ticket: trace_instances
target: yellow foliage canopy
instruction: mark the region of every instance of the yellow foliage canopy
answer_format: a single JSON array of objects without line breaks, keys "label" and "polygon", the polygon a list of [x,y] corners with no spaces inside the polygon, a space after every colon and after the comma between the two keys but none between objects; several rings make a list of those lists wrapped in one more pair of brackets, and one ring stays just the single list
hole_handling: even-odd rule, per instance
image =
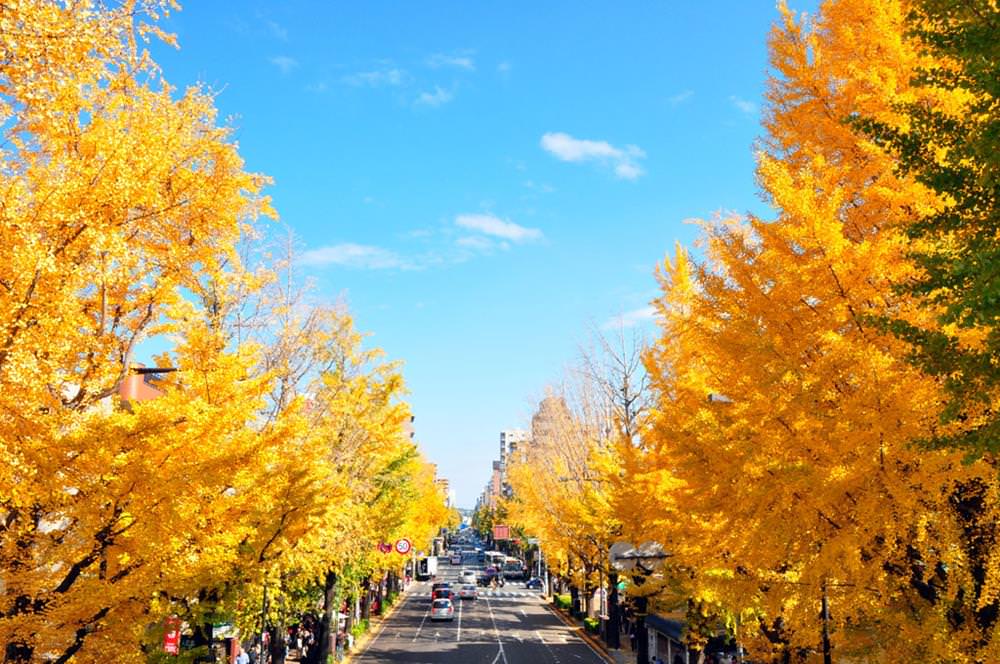
[{"label": "yellow foliage canopy", "polygon": [[[981,486],[987,516],[997,507],[995,474],[984,464],[963,465],[955,453],[918,451],[910,445],[934,427],[941,396],[937,386],[905,362],[905,348],[872,321],[887,311],[917,316],[912,304],[894,295],[893,286],[912,274],[901,225],[915,208],[930,209],[939,204],[924,188],[895,174],[892,160],[843,121],[855,114],[895,123],[894,102],[916,98],[908,80],[920,60],[914,45],[903,37],[905,3],[868,0],[834,0],[807,29],[787,11],[771,38],[773,76],[757,177],[779,216],[773,221],[735,218],[704,222],[704,263],[696,263],[681,249],[661,272],[662,336],[647,361],[659,395],[655,433],[645,441],[646,467],[661,469],[684,483],[660,505],[659,518],[677,523],[667,547],[695,574],[691,595],[713,602],[730,615],[761,618],[761,631],[746,637],[759,653],[819,647],[821,626],[817,616],[824,593],[833,605],[834,648],[873,661],[962,661],[994,650],[975,640],[975,629],[950,625],[948,614],[975,583],[969,572],[984,564],[991,580],[997,563],[968,540],[959,487]],[[990,580],[982,597],[996,593]]]}]

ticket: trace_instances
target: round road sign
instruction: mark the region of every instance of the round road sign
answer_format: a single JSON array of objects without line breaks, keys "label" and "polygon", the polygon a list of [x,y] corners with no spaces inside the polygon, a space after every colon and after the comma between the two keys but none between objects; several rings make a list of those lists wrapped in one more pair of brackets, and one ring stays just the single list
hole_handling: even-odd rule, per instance
[{"label": "round road sign", "polygon": [[412,546],[409,540],[404,538],[398,539],[395,544],[395,549],[397,553],[404,555],[408,554],[411,550]]}]

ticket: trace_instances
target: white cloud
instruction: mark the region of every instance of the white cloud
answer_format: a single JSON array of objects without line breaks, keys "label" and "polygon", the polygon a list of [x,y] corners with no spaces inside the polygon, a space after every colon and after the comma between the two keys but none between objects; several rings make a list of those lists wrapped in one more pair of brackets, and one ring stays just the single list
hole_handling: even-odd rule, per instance
[{"label": "white cloud", "polygon": [[471,71],[475,71],[475,65],[474,61],[471,57],[464,55],[451,55],[438,53],[430,56],[426,59],[426,63],[429,67],[434,68],[451,67]]},{"label": "white cloud", "polygon": [[342,80],[349,85],[360,87],[376,87],[390,86],[394,87],[398,86],[405,85],[408,80],[408,74],[405,70],[394,67],[387,67],[385,68],[355,73],[343,77]]},{"label": "white cloud", "polygon": [[618,178],[631,180],[636,179],[644,173],[641,168],[632,162],[628,161],[621,161],[615,165],[615,173]]},{"label": "white cloud", "polygon": [[758,109],[756,103],[742,99],[736,96],[730,96],[729,99],[734,106],[742,112],[746,114],[755,114]]},{"label": "white cloud", "polygon": [[409,263],[393,251],[381,247],[351,243],[340,244],[322,247],[304,252],[300,258],[300,263],[304,265],[322,267],[332,265],[363,269],[408,269],[412,267]]},{"label": "white cloud", "polygon": [[608,319],[601,327],[603,330],[622,329],[626,329],[631,328],[654,319],[657,313],[656,308],[652,306],[648,306],[626,312]]},{"label": "white cloud", "polygon": [[491,251],[495,246],[494,241],[489,238],[480,236],[467,236],[456,239],[456,244],[463,247],[479,251]]},{"label": "white cloud", "polygon": [[282,55],[270,57],[269,61],[272,65],[276,66],[283,74],[287,74],[299,66],[299,62],[290,56]]},{"label": "white cloud", "polygon": [[555,191],[555,188],[551,185],[547,183],[538,183],[532,180],[525,180],[522,184],[527,189],[541,193],[551,193]]},{"label": "white cloud", "polygon": [[689,100],[694,96],[694,91],[687,89],[668,98],[668,101],[671,106],[677,106]]},{"label": "white cloud", "polygon": [[538,229],[524,227],[512,222],[504,220],[490,214],[477,213],[479,214],[461,214],[456,217],[455,222],[457,226],[470,230],[477,231],[482,234],[516,242],[520,242],[541,239],[544,234]]},{"label": "white cloud", "polygon": [[288,31],[285,27],[273,20],[265,19],[265,24],[271,34],[278,39],[282,41],[288,41]]},{"label": "white cloud", "polygon": [[509,74],[512,68],[512,64],[506,61],[502,61],[497,65],[496,69],[498,73],[505,76]]},{"label": "white cloud", "polygon": [[444,89],[436,85],[433,92],[422,92],[417,98],[415,103],[419,105],[424,105],[434,107],[438,107],[451,101],[454,97],[453,93]]},{"label": "white cloud", "polygon": [[562,132],[550,132],[543,135],[540,142],[542,148],[562,161],[577,162],[594,161],[612,166],[617,178],[633,180],[642,175],[643,171],[635,161],[645,157],[645,152],[637,146],[629,145],[619,148],[605,141],[578,139]]}]

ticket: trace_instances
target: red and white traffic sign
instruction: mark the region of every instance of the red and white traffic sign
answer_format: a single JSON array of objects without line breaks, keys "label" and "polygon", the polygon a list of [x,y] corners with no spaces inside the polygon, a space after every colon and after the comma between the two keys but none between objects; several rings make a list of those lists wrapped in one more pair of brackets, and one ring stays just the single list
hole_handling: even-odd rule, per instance
[{"label": "red and white traffic sign", "polygon": [[401,538],[395,542],[395,549],[397,553],[405,555],[411,552],[412,546],[410,541],[405,538]]}]

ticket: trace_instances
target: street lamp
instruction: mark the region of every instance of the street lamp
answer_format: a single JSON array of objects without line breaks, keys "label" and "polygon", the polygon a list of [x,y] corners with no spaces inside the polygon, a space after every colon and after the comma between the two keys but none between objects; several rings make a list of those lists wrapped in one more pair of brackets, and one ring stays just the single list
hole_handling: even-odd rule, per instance
[{"label": "street lamp", "polygon": [[[653,574],[671,554],[664,552],[662,545],[653,541],[647,541],[635,548],[630,542],[618,542],[612,546],[609,553],[612,566],[617,570],[632,574],[633,581],[637,587],[642,585],[648,576]],[[649,664],[648,642],[648,636],[645,620],[648,609],[648,598],[639,594],[635,597],[636,635],[636,664]],[[614,632],[617,638],[617,625]],[[617,615],[613,621],[617,624]],[[618,593],[616,588],[613,592]]]}]

